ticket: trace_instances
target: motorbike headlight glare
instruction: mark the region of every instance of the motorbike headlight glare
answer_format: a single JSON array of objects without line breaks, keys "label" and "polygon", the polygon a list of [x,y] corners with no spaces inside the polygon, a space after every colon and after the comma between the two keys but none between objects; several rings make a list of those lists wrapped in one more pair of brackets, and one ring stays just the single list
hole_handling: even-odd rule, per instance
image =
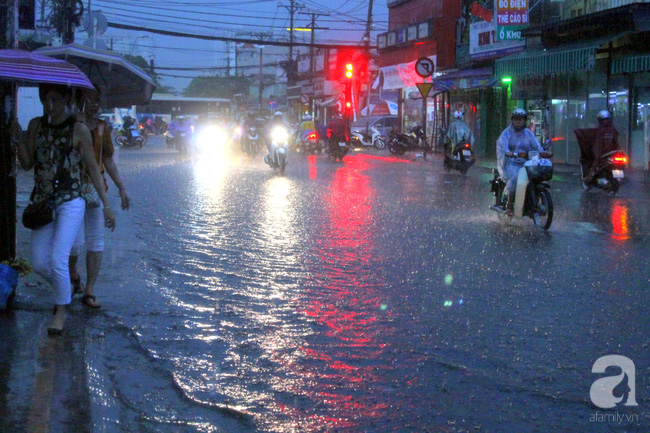
[{"label": "motorbike headlight glare", "polygon": [[288,134],[287,132],[284,128],[278,127],[273,130],[271,135],[273,140],[280,142],[286,141],[288,138]]}]

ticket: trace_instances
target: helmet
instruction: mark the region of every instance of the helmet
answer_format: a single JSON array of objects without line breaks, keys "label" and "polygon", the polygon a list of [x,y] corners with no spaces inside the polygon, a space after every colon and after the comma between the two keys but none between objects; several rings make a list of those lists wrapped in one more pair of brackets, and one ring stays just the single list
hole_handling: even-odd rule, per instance
[{"label": "helmet", "polygon": [[178,115],[178,120],[184,120],[185,118],[185,116],[184,115],[180,115],[179,117]]},{"label": "helmet", "polygon": [[454,118],[457,119],[461,119],[463,118],[463,114],[460,110],[454,112]]},{"label": "helmet", "polygon": [[600,110],[597,116],[598,119],[607,119],[611,118],[611,115],[609,111],[607,110]]},{"label": "helmet", "polygon": [[309,121],[313,118],[308,114],[306,114],[302,116],[302,120]]},{"label": "helmet", "polygon": [[274,117],[282,117],[283,115],[281,111],[277,111],[274,113]]},{"label": "helmet", "polygon": [[517,108],[515,109],[514,109],[511,115],[511,119],[519,118],[524,119],[528,118],[527,117],[527,111],[521,108]]}]

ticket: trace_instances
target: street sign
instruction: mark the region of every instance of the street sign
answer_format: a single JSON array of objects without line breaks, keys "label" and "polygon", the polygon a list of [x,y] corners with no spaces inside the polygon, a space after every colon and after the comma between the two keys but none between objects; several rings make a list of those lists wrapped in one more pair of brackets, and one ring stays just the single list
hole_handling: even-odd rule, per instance
[{"label": "street sign", "polygon": [[300,97],[300,100],[303,105],[305,105],[309,104],[310,96],[306,94],[302,94]]},{"label": "street sign", "polygon": [[433,85],[433,83],[416,83],[416,85],[421,94],[423,98],[427,97]]},{"label": "street sign", "polygon": [[433,74],[434,70],[434,65],[433,61],[429,58],[424,57],[416,60],[415,70],[416,74],[423,78],[429,77]]}]

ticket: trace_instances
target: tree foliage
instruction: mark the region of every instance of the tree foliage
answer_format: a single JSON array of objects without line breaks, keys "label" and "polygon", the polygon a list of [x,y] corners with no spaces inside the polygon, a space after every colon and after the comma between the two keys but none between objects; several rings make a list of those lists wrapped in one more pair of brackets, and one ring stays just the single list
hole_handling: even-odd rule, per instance
[{"label": "tree foliage", "polygon": [[230,77],[208,76],[198,77],[193,79],[183,93],[187,97],[225,98],[232,99],[234,95],[242,93],[247,94],[249,90],[250,83],[248,78],[244,77]]},{"label": "tree foliage", "polygon": [[152,72],[149,64],[146,59],[139,55],[135,56],[127,54],[124,54],[123,57],[129,62],[139,67],[152,77],[152,78],[157,87],[160,84],[159,77],[155,72]]}]

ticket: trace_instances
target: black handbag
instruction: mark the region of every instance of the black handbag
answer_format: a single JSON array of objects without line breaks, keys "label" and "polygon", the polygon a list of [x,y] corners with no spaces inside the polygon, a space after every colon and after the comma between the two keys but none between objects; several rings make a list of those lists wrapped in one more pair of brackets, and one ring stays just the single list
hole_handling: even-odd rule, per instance
[{"label": "black handbag", "polygon": [[48,224],[54,220],[54,214],[55,210],[52,198],[39,203],[30,203],[25,209],[23,213],[22,220],[23,225],[28,229],[33,230]]}]

